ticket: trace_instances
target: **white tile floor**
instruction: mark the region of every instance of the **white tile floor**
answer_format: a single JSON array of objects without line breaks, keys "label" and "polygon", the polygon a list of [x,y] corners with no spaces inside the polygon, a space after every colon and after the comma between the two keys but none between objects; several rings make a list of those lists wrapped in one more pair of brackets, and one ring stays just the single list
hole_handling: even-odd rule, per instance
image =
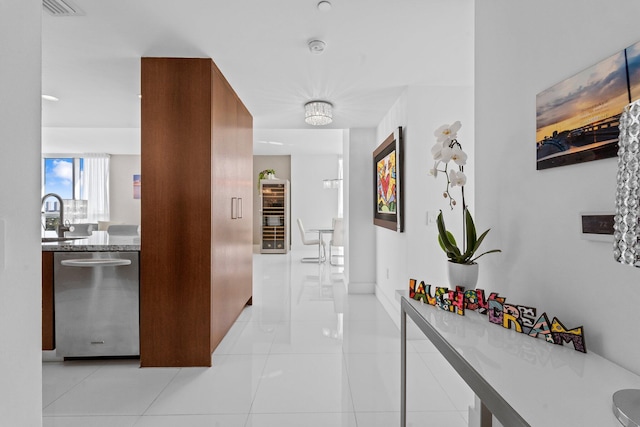
[{"label": "white tile floor", "polygon": [[[162,427],[166,426],[199,427],[223,426],[227,427],[340,427],[387,427],[400,425],[400,341],[398,328],[373,295],[347,295],[340,269],[329,265],[303,264],[298,260],[309,253],[295,252],[285,255],[254,255],[254,285],[253,306],[246,308],[213,355],[213,368],[139,368],[139,361],[80,361],[43,363],[43,418],[45,427]],[[475,400],[472,392],[427,340],[410,340],[408,348],[408,426],[462,427],[467,425],[468,409]]]}]

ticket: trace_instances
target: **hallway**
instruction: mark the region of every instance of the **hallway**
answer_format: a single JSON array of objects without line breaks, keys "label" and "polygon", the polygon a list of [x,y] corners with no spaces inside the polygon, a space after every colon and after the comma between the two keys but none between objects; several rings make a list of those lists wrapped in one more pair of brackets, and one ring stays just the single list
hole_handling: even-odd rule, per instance
[{"label": "hallway", "polygon": [[[303,264],[299,260],[310,253],[294,251],[284,255],[254,254],[254,285],[253,306],[246,308],[213,355],[213,368],[139,368],[138,360],[43,362],[43,414],[45,427],[157,427],[174,426],[199,427],[301,427],[391,427],[400,423],[400,332],[374,295],[347,295],[340,268],[329,265]],[[464,427],[474,398],[471,391],[426,339],[411,340],[408,346],[408,426]]]}]

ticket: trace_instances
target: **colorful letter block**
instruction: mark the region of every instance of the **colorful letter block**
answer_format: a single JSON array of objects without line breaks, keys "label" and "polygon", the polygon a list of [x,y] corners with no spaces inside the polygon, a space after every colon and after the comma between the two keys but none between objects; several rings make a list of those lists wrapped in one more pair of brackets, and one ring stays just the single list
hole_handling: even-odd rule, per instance
[{"label": "colorful letter block", "polygon": [[444,287],[435,287],[435,295],[431,295],[432,286],[422,281],[418,283],[414,278],[409,280],[409,297],[413,299],[439,308],[445,311],[455,312],[459,315],[464,315],[465,310],[474,310],[481,314],[488,315],[489,322],[500,325],[507,329],[513,329],[519,333],[523,333],[533,338],[542,337],[547,342],[556,344],[571,343],[576,351],[586,353],[586,347],[583,326],[568,330],[555,316],[550,323],[546,312],[536,318],[537,308],[505,303],[506,297],[500,297],[493,291],[486,300],[484,290],[480,289],[465,290],[465,287],[457,286],[455,291]]}]

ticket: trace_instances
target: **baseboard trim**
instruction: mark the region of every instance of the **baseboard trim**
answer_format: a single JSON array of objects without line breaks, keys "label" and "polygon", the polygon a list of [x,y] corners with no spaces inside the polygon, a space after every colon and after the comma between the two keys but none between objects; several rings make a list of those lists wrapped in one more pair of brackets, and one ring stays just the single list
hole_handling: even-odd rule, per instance
[{"label": "baseboard trim", "polygon": [[375,283],[355,283],[351,282],[347,284],[347,294],[375,294]]}]

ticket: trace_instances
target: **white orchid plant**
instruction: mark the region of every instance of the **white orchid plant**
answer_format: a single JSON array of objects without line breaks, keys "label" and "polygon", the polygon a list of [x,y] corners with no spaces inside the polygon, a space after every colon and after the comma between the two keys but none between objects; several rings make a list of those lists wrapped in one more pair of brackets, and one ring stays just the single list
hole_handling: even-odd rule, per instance
[{"label": "white orchid plant", "polygon": [[[460,186],[462,190],[462,197],[463,209],[465,208],[464,201],[464,187],[467,178],[464,172],[464,167],[468,156],[462,149],[461,145],[457,140],[457,133],[461,126],[460,121],[456,121],[451,125],[446,124],[438,128],[434,133],[437,139],[435,145],[432,147],[431,152],[435,162],[434,167],[430,170],[430,174],[437,178],[438,172],[443,172],[447,178],[447,183],[446,190],[443,194],[444,198],[448,198],[451,209],[457,204],[456,200],[452,197],[450,191],[451,187]],[[459,167],[459,171],[449,170],[449,162],[452,161]],[[437,169],[442,164],[444,164],[444,169]]]},{"label": "white orchid plant", "polygon": [[[464,244],[462,249],[459,248],[452,233],[446,229],[442,212],[441,210],[437,219],[439,244],[451,262],[462,264],[472,264],[479,258],[487,253],[502,252],[498,249],[491,250],[476,256],[477,250],[489,231],[488,229],[478,237],[473,219],[465,202],[464,189],[467,179],[464,170],[468,156],[462,149],[461,145],[457,140],[457,133],[462,126],[459,120],[450,125],[446,124],[438,128],[434,133],[437,140],[431,151],[435,162],[430,174],[437,178],[439,172],[444,173],[447,179],[447,184],[443,197],[448,199],[451,210],[458,204],[456,200],[451,193],[452,188],[457,186],[461,187],[461,198],[463,214],[463,238]],[[450,169],[450,161],[458,166],[458,170]]]}]

